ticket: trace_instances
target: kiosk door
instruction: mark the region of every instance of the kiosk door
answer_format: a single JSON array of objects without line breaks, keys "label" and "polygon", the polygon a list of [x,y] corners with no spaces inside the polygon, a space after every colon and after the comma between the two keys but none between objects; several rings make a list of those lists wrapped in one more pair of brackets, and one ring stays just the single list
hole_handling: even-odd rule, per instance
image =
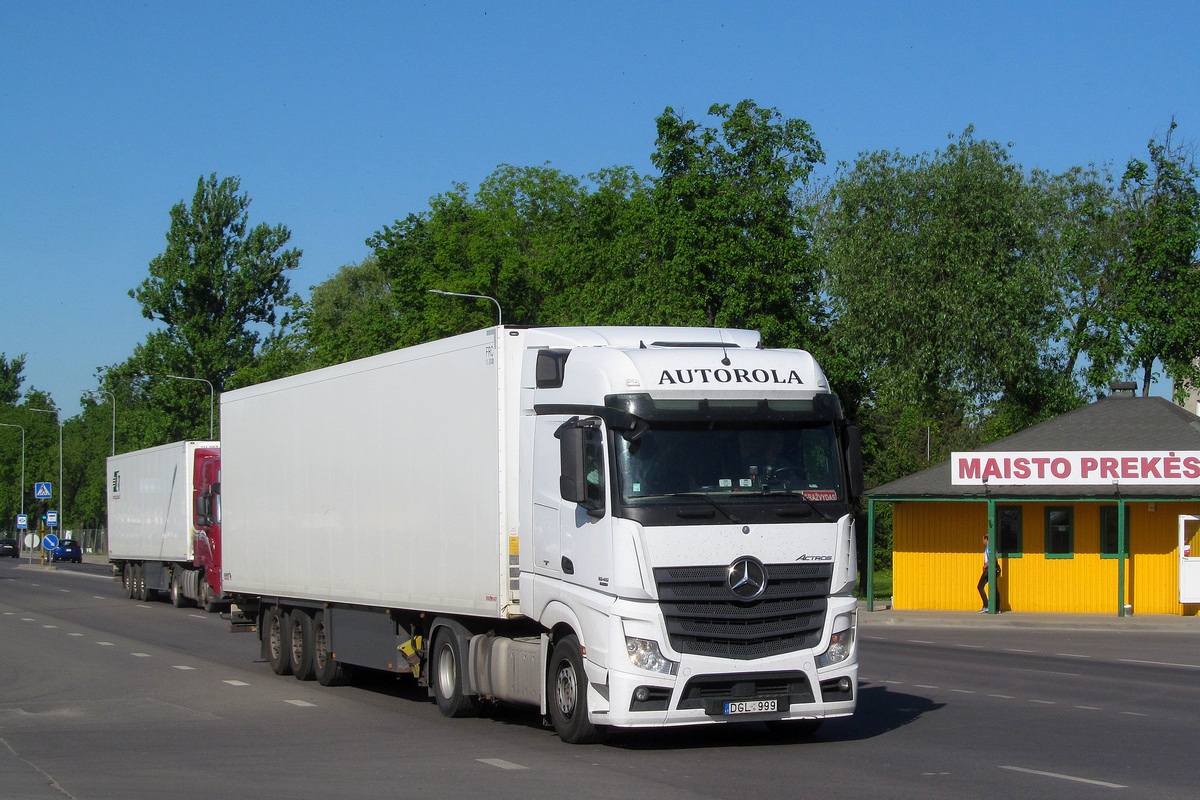
[{"label": "kiosk door", "polygon": [[1184,603],[1200,603],[1200,517],[1181,515],[1179,519],[1179,602]]}]

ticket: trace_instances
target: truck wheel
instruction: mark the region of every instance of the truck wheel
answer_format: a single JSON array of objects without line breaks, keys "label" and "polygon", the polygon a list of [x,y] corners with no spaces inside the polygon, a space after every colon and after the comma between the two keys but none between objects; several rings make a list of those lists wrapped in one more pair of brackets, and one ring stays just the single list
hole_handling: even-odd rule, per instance
[{"label": "truck wheel", "polygon": [[324,611],[317,611],[314,616],[312,625],[313,637],[313,664],[317,681],[324,686],[337,686],[349,684],[352,676],[352,666],[335,660],[329,650],[330,639]]},{"label": "truck wheel", "polygon": [[203,575],[200,579],[199,592],[201,596],[200,604],[207,613],[214,613],[219,609],[211,586],[207,580],[207,576]]},{"label": "truck wheel", "polygon": [[172,605],[176,608],[181,608],[187,605],[187,599],[183,592],[181,582],[182,584],[180,572],[173,572],[170,583],[170,598]]},{"label": "truck wheel", "polygon": [[135,599],[135,583],[133,575],[133,565],[127,562],[123,565],[122,574],[122,587],[128,599]]},{"label": "truck wheel", "polygon": [[302,609],[293,609],[289,615],[290,663],[292,673],[298,680],[307,681],[313,680],[315,676],[313,653],[313,632],[312,617]]},{"label": "truck wheel", "polygon": [[608,728],[592,724],[588,719],[587,696],[587,678],[577,637],[570,635],[560,640],[554,648],[547,679],[547,704],[553,726],[562,741],[573,744],[584,744],[599,743],[607,737]]},{"label": "truck wheel", "polygon": [[287,614],[282,608],[274,607],[268,611],[265,628],[265,635],[267,639],[268,661],[274,673],[278,675],[286,675],[291,673],[290,650],[290,633]]},{"label": "truck wheel", "polygon": [[431,681],[436,702],[442,714],[447,717],[459,717],[476,716],[479,712],[479,700],[464,693],[462,678],[465,662],[458,638],[449,628],[442,627],[437,631],[431,653]]}]

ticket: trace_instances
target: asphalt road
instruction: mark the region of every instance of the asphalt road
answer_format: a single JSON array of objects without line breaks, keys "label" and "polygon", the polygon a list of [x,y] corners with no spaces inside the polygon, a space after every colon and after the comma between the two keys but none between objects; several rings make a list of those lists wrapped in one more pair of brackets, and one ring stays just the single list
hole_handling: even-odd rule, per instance
[{"label": "asphalt road", "polygon": [[897,624],[896,615],[866,616],[860,628],[861,690],[859,712],[851,719],[830,721],[812,741],[787,741],[754,724],[622,734],[601,747],[563,745],[533,712],[501,708],[480,719],[448,720],[413,682],[378,675],[349,687],[330,688],[276,676],[259,658],[255,636],[229,633],[227,621],[201,611],[127,600],[102,564],[66,565],[51,570],[4,560],[0,567],[0,795],[7,800],[142,798],[473,798],[734,798],[996,798],[1197,797],[1195,723],[1200,706],[1200,627],[1016,626],[1010,620],[960,616]]}]

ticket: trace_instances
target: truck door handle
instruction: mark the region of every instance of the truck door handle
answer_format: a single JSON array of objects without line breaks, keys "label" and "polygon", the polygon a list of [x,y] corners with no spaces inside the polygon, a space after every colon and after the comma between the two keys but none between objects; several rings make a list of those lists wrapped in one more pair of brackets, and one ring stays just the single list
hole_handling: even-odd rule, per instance
[{"label": "truck door handle", "polygon": [[574,569],[573,562],[568,558],[563,556],[561,562],[562,571],[566,574],[574,574]]}]

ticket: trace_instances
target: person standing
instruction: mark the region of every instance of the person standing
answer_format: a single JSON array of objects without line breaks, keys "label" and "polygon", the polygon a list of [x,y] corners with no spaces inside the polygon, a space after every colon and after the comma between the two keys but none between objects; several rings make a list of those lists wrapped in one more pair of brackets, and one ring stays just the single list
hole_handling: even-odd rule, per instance
[{"label": "person standing", "polygon": [[[982,607],[979,613],[988,613],[989,605],[987,589],[989,581],[989,569],[990,551],[989,538],[986,533],[983,537],[983,572],[976,587],[982,600]],[[996,584],[995,588],[996,608],[998,614],[1001,610],[1001,598],[999,586],[999,579],[1001,575],[1001,567],[998,560],[996,566]]]}]

